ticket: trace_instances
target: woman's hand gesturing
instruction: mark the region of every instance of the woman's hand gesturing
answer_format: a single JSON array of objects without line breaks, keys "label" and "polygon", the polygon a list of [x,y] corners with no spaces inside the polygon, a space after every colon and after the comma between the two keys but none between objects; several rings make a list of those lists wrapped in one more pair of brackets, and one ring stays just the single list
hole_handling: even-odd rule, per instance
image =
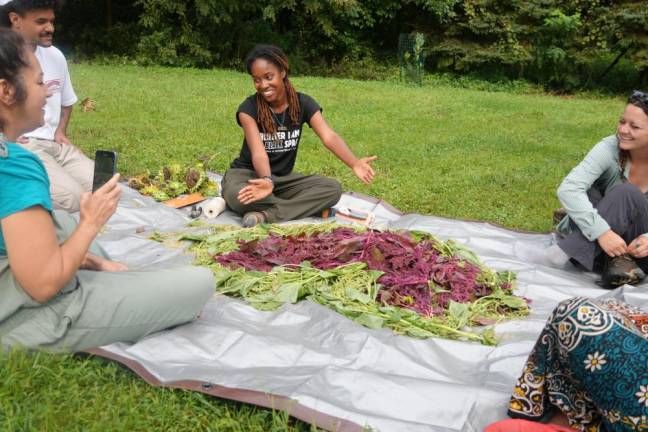
[{"label": "woman's hand gesturing", "polygon": [[270,195],[274,189],[274,183],[267,178],[248,179],[248,185],[241,189],[238,194],[238,199],[242,204],[247,205],[262,199]]},{"label": "woman's hand gesturing", "polygon": [[372,162],[377,160],[378,156],[372,156],[359,159],[353,166],[352,169],[357,178],[365,184],[369,184],[373,179],[375,174],[373,169],[370,164]]}]

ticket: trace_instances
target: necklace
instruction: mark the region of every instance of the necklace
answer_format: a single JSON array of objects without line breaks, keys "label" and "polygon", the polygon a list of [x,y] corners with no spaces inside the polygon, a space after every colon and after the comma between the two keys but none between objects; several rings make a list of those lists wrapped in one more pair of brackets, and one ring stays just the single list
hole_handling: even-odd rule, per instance
[{"label": "necklace", "polygon": [[279,119],[272,109],[270,109],[272,115],[278,125],[279,125],[278,130],[280,131],[284,131],[288,128],[284,125],[287,108],[284,110],[282,114],[281,121]]}]

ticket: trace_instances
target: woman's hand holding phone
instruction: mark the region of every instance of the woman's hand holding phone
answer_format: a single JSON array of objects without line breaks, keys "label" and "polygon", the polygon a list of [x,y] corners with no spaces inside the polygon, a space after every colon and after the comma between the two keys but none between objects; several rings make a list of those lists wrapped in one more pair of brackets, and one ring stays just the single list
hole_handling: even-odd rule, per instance
[{"label": "woman's hand holding phone", "polygon": [[116,210],[121,193],[121,188],[118,183],[120,175],[116,173],[110,180],[93,193],[88,192],[81,195],[80,210],[80,225],[86,225],[98,232],[101,228],[110,218]]}]

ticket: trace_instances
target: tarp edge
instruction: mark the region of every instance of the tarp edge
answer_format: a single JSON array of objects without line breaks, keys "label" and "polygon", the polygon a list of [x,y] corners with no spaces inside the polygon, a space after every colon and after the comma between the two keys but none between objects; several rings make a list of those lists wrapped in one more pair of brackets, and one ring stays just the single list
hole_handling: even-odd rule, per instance
[{"label": "tarp edge", "polygon": [[101,348],[91,348],[83,351],[89,354],[117,362],[129,368],[152,386],[182,389],[196,391],[220,398],[246,403],[284,412],[293,417],[331,432],[363,432],[367,429],[351,421],[332,416],[305,406],[294,400],[287,397],[259,391],[231,388],[201,381],[193,380],[185,380],[166,382],[160,381],[138,362],[128,358]]}]

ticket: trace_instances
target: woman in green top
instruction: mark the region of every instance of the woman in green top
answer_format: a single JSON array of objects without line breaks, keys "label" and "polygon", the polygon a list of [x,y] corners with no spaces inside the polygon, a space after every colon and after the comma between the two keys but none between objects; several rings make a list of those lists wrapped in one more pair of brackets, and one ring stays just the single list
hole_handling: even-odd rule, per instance
[{"label": "woman in green top", "polygon": [[563,181],[558,190],[558,196],[568,215],[556,227],[563,236],[557,244],[568,256],[589,270],[603,270],[603,282],[607,285],[616,286],[626,283],[638,283],[648,270],[648,200],[645,195],[648,191],[648,95],[641,91],[635,91],[630,96],[618,124],[616,134],[602,140],[589,152],[582,162],[573,169]]}]

